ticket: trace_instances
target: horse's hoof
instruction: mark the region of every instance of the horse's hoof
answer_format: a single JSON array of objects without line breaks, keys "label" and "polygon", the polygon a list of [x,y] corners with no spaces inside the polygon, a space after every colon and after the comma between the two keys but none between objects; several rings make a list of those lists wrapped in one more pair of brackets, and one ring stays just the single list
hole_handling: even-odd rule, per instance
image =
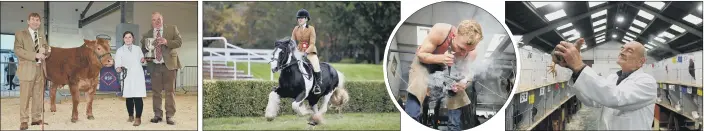
[{"label": "horse's hoof", "polygon": [[95,116],[88,116],[87,119],[92,120],[96,119],[93,117]]},{"label": "horse's hoof", "polygon": [[274,117],[267,117],[267,119],[266,117],[267,121],[273,121],[274,119]]},{"label": "horse's hoof", "polygon": [[313,127],[319,124],[316,122],[308,122],[308,125],[313,126]]},{"label": "horse's hoof", "polygon": [[79,120],[75,119],[71,119],[72,124],[73,123],[75,123]]},{"label": "horse's hoof", "polygon": [[55,108],[51,108],[50,111],[51,112],[56,112],[56,109]]},{"label": "horse's hoof", "polygon": [[309,120],[309,123],[307,124],[314,126],[322,123],[323,121],[323,119],[322,114],[315,114],[311,116]]}]

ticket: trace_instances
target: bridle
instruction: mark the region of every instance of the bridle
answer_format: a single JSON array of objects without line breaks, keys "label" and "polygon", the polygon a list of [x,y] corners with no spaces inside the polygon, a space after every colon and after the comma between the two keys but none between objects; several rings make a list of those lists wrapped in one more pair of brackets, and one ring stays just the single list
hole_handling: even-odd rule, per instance
[{"label": "bridle", "polygon": [[[279,58],[272,57],[270,62],[268,63],[277,62],[278,62],[277,66],[273,69],[272,68],[272,72],[277,72],[282,69],[284,69],[293,65],[297,63],[298,61],[295,57],[291,57],[290,59],[292,59],[291,62],[283,64],[281,63],[287,61],[289,58],[286,57],[287,56],[280,55],[279,54]],[[292,43],[289,43],[285,45],[277,45],[277,46],[273,52],[272,54],[276,53],[277,50],[279,50],[279,46],[285,46],[285,48],[281,50],[285,54],[289,54],[290,56],[293,50],[295,49],[291,48],[293,47],[288,45]],[[284,57],[286,58],[281,59],[278,59]],[[291,40],[288,41],[291,42]]]}]

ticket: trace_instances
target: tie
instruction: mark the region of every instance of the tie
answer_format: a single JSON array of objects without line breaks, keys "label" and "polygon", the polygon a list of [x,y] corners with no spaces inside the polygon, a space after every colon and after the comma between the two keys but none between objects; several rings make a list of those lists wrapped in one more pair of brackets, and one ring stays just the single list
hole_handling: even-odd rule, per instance
[{"label": "tie", "polygon": [[[40,45],[36,42],[38,42],[38,36],[36,31],[34,31],[33,34],[34,34],[34,38],[32,39],[34,39],[34,43],[35,43],[34,49],[36,53],[39,53],[38,45]],[[39,64],[40,62],[39,60],[35,58],[35,62],[36,60]]]},{"label": "tie", "polygon": [[131,53],[131,50],[132,46],[128,46],[128,49]]},{"label": "tie", "polygon": [[[157,61],[161,61],[162,57],[161,48],[161,46],[156,46],[156,57]],[[161,30],[159,29],[157,29],[156,36],[156,38],[161,38]]]},{"label": "tie", "polygon": [[37,32],[35,30],[33,34],[34,34],[34,39],[35,47],[34,48],[37,53],[39,53],[38,46],[40,44],[37,43],[38,41],[37,37],[38,38]]}]

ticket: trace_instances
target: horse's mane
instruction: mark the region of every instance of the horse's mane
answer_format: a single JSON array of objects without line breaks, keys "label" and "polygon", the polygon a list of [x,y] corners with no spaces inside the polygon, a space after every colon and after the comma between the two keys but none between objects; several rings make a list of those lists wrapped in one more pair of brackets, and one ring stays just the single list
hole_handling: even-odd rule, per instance
[{"label": "horse's mane", "polygon": [[292,45],[295,45],[295,41],[290,38],[292,37],[285,37],[276,41],[278,43],[288,43]]}]

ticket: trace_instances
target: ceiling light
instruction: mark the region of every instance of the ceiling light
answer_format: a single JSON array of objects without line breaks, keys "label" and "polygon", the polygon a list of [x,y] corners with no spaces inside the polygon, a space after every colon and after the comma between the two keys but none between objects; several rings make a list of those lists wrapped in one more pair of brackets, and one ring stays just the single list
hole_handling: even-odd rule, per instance
[{"label": "ceiling light", "polygon": [[674,35],[666,31],[663,32],[658,35],[659,37],[663,37],[663,36],[671,39],[675,37]]},{"label": "ceiling light", "polygon": [[633,40],[633,37],[628,36],[625,36],[623,37],[631,40]]},{"label": "ceiling light", "polygon": [[678,26],[673,24],[670,28],[671,29],[672,29],[680,33],[682,33],[686,30]]},{"label": "ceiling light", "polygon": [[644,46],[650,49],[654,48],[653,47],[653,46],[647,44]]},{"label": "ceiling light", "polygon": [[634,19],[633,24],[637,25],[641,27],[645,28],[645,27],[647,24],[636,19]]},{"label": "ceiling light", "polygon": [[623,16],[618,16],[617,18],[617,22],[623,22],[624,19]]},{"label": "ceiling light", "polygon": [[605,35],[606,32],[603,32],[601,33],[595,36],[598,36],[596,37],[600,36]]},{"label": "ceiling light", "polygon": [[550,2],[531,2],[532,5],[536,7],[534,8],[539,8],[550,4]]},{"label": "ceiling light", "polygon": [[603,30],[607,27],[605,26],[601,26],[599,27],[594,30],[594,32],[598,32]]},{"label": "ceiling light", "polygon": [[619,35],[614,34],[613,33],[612,38],[615,38]]},{"label": "ceiling light", "polygon": [[633,37],[635,38],[636,36],[629,32],[625,34],[628,36]]},{"label": "ceiling light", "polygon": [[661,10],[665,5],[665,3],[663,2],[658,2],[655,1],[651,2],[644,2],[645,4],[654,8],[658,10]]},{"label": "ceiling light", "polygon": [[637,33],[640,33],[642,30],[634,27],[632,26],[628,29]]},{"label": "ceiling light", "polygon": [[597,39],[597,41],[600,40],[605,39],[605,36],[600,36],[602,37],[597,37],[596,41]]},{"label": "ceiling light", "polygon": [[562,6],[562,2],[531,2],[532,5],[535,6],[536,9],[539,8],[549,5],[552,5],[558,7]]},{"label": "ceiling light", "polygon": [[659,37],[655,37],[654,39],[662,43],[666,42],[665,41],[665,40]]},{"label": "ceiling light", "polygon": [[647,19],[650,20],[651,20],[655,17],[653,15],[647,12],[641,10],[641,11],[638,12],[637,15]]},{"label": "ceiling light", "polygon": [[622,39],[623,44],[624,43],[628,43],[629,42],[624,39]]},{"label": "ceiling light", "polygon": [[574,35],[566,40],[570,41],[574,41],[574,40],[578,39],[579,36]]},{"label": "ceiling light", "polygon": [[651,42],[653,41],[649,42],[645,45],[650,45],[652,47],[656,47],[658,46],[654,44]]},{"label": "ceiling light", "polygon": [[550,13],[546,15],[545,16],[548,21],[550,21],[566,16],[566,14],[564,10],[562,9],[559,10],[551,13]]},{"label": "ceiling light", "polygon": [[583,49],[587,48],[587,45],[584,45],[580,48]]},{"label": "ceiling light", "polygon": [[602,15],[606,15],[607,14],[607,10],[605,9],[603,10],[598,12],[591,15],[592,19],[602,16]]},{"label": "ceiling light", "polygon": [[597,41],[602,41],[606,39],[602,38],[600,39],[595,40]]},{"label": "ceiling light", "polygon": [[624,39],[631,41],[633,41],[633,39],[629,37],[624,37]]},{"label": "ceiling light", "polygon": [[562,2],[559,2],[551,4],[555,7],[562,7],[563,3]]},{"label": "ceiling light", "polygon": [[606,21],[606,18],[599,20],[594,22],[593,25],[595,27],[600,25],[606,23],[607,19]]},{"label": "ceiling light", "polygon": [[572,26],[572,23],[568,23],[568,24],[563,25],[557,28],[557,30],[561,30],[569,27]]},{"label": "ceiling light", "polygon": [[690,14],[686,16],[682,19],[695,25],[701,24],[700,23],[702,22],[702,18],[699,18],[691,14]]},{"label": "ceiling light", "polygon": [[596,6],[606,3],[604,2],[590,2],[588,3],[590,8]]},{"label": "ceiling light", "polygon": [[579,35],[579,32],[576,31],[576,29],[572,29],[572,30],[565,32],[562,34],[563,36],[578,35]]},{"label": "ceiling light", "polygon": [[600,39],[599,41],[598,39],[596,43],[599,43],[605,41],[605,39]]}]

